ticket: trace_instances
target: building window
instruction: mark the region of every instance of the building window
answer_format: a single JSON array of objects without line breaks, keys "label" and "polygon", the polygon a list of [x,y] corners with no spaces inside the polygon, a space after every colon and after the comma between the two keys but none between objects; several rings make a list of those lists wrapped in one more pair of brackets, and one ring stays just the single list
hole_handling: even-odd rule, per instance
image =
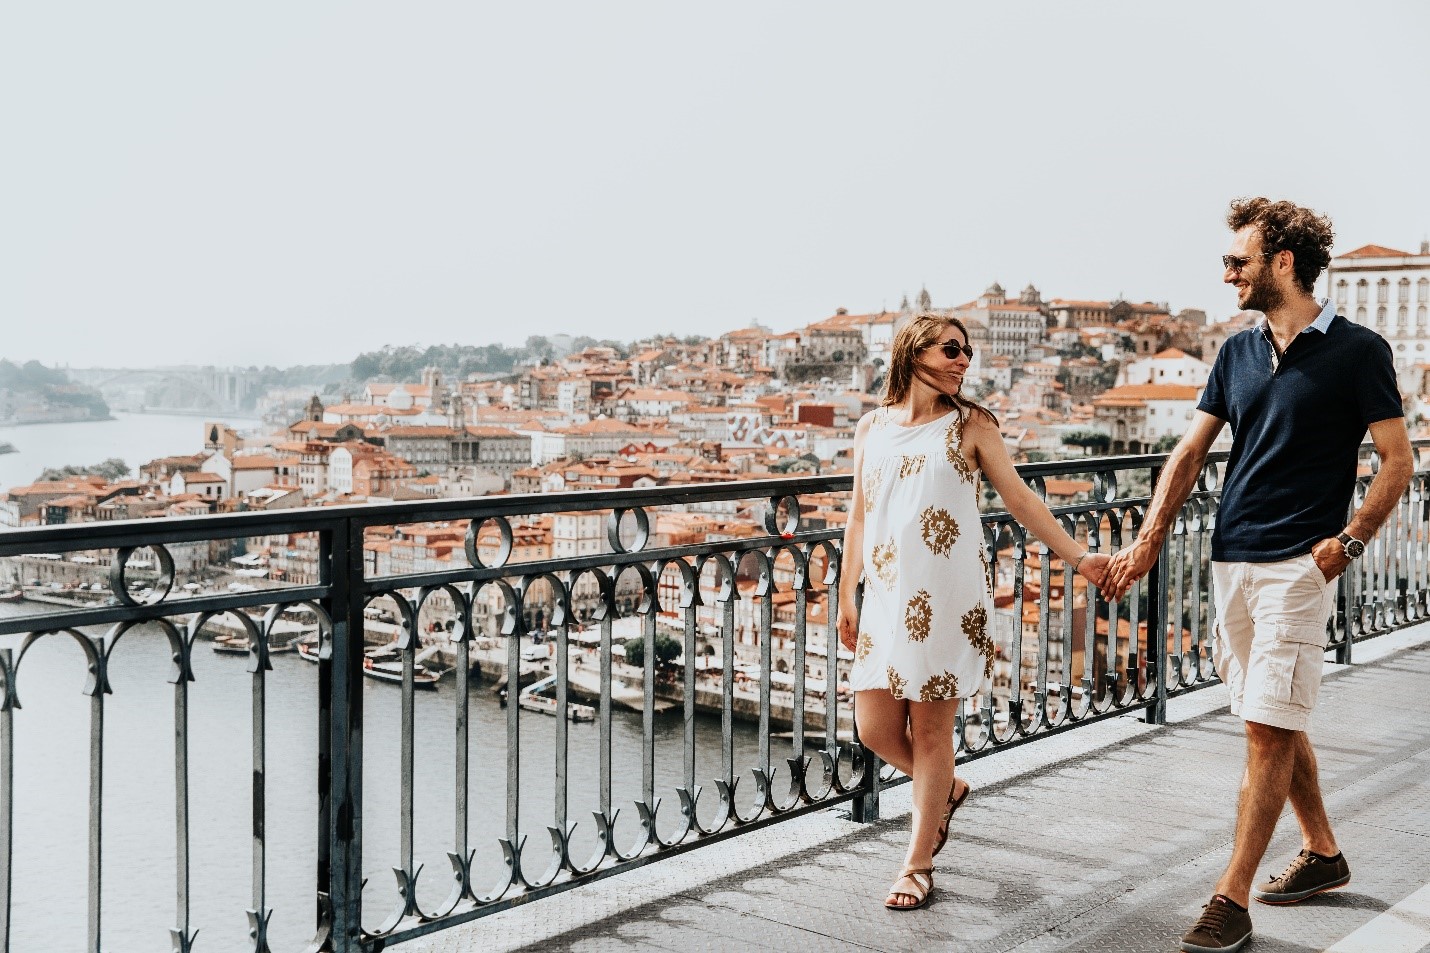
[{"label": "building window", "polygon": [[1417,333],[1421,334],[1425,333],[1427,324],[1427,305],[1421,304],[1417,307],[1416,318],[1416,327]]},{"label": "building window", "polygon": [[1366,279],[1361,279],[1357,284],[1357,304],[1365,304],[1368,299],[1368,287]]},{"label": "building window", "polygon": [[1344,278],[1337,282],[1336,293],[1336,299],[1339,304],[1345,304],[1348,300],[1348,283]]},{"label": "building window", "polygon": [[1376,322],[1378,330],[1384,331],[1386,327],[1387,317],[1387,309],[1383,306],[1377,308]]},{"label": "building window", "polygon": [[1397,332],[1404,333],[1408,331],[1408,307],[1403,304],[1399,306],[1397,316]]},{"label": "building window", "polygon": [[1398,300],[1403,303],[1410,301],[1410,281],[1408,277],[1402,277],[1398,284]]},{"label": "building window", "polygon": [[1430,279],[1422,278],[1417,283],[1417,300],[1423,302],[1430,300]]},{"label": "building window", "polygon": [[1355,315],[1355,319],[1358,324],[1364,325],[1366,322],[1366,308],[1362,307],[1357,307]]},{"label": "building window", "polygon": [[1377,284],[1377,302],[1383,305],[1389,301],[1389,283],[1388,279],[1382,278]]}]

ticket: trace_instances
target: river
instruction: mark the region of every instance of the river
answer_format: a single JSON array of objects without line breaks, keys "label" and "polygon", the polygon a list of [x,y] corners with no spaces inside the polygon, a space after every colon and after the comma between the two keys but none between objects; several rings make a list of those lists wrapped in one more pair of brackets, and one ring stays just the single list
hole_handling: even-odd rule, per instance
[{"label": "river", "polygon": [[[87,677],[78,645],[62,637],[46,637],[28,652],[15,682],[23,707],[15,713],[15,818],[12,950],[25,953],[83,948],[85,924],[90,699],[81,693]],[[104,949],[120,953],[166,949],[175,914],[174,697],[167,644],[156,629],[126,634],[112,657],[111,687],[104,706]],[[221,953],[246,951],[251,870],[251,719],[253,678],[243,657],[218,655],[202,640],[193,651],[195,678],[189,689],[192,925],[202,930],[199,949]],[[299,950],[312,931],[317,769],[317,666],[292,655],[280,655],[267,676],[267,864],[272,946],[277,952]],[[375,928],[396,900],[393,866],[399,866],[400,692],[395,686],[365,680],[364,820],[365,922]],[[456,694],[450,677],[435,691],[416,694],[415,840],[421,904],[435,907],[452,883],[446,853],[453,848]],[[470,690],[470,832],[482,890],[499,876],[505,809],[506,714],[485,686]],[[535,878],[545,868],[554,803],[555,718],[522,711],[520,749],[522,830],[530,835],[528,871]],[[613,724],[613,757],[619,838],[626,845],[633,840],[641,775],[641,718],[636,712],[618,711]],[[570,726],[570,818],[577,822],[577,857],[588,855],[594,843],[590,810],[596,807],[597,727],[587,722]],[[677,709],[657,717],[656,767],[662,831],[678,816],[683,722]],[[697,718],[697,772],[710,798],[721,764],[719,719]],[[758,744],[752,726],[737,723],[735,764],[742,774],[739,802],[748,805]],[[41,611],[32,604],[0,603],[0,616]],[[775,761],[782,769],[789,742],[776,742]],[[0,637],[0,646],[16,647],[20,637]]]},{"label": "river", "polygon": [[0,493],[13,486],[33,483],[44,469],[69,465],[92,465],[111,457],[122,458],[136,474],[139,466],[157,457],[196,453],[204,447],[203,425],[207,422],[224,422],[241,431],[262,426],[260,420],[237,417],[206,417],[181,415],[117,413],[113,420],[0,427],[0,443],[11,443],[17,452],[0,455]]}]

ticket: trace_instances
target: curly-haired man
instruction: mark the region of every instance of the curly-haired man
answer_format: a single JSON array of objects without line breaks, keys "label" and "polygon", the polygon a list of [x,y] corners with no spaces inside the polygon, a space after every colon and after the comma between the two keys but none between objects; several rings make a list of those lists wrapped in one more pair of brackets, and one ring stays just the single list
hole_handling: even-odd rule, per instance
[{"label": "curly-haired man", "polygon": [[[1328,263],[1333,234],[1329,219],[1289,202],[1254,198],[1233,202],[1226,220],[1235,237],[1223,259],[1225,282],[1236,287],[1240,308],[1263,312],[1265,321],[1230,338],[1219,354],[1189,430],[1171,454],[1136,542],[1118,554],[1108,568],[1104,590],[1115,600],[1151,568],[1219,433],[1230,422],[1233,438],[1212,544],[1212,572],[1216,613],[1215,656],[1218,673],[1230,691],[1232,712],[1244,720],[1247,750],[1232,857],[1201,917],[1181,941],[1188,953],[1231,953],[1251,937],[1250,900],[1286,905],[1350,882],[1350,872],[1327,819],[1307,727],[1319,686],[1336,579],[1362,551],[1408,486],[1414,467],[1389,346],[1379,335],[1336,314],[1331,303],[1313,298],[1314,283]],[[1252,881],[1289,795],[1302,832],[1303,848],[1283,873],[1252,889]],[[1347,525],[1361,441],[1368,429],[1382,462],[1362,505]]]}]

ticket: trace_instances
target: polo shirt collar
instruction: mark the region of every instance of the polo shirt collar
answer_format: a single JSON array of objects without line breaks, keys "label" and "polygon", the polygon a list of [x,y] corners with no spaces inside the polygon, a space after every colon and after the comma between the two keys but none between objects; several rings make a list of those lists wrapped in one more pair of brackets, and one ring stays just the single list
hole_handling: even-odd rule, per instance
[{"label": "polo shirt collar", "polygon": [[[1321,311],[1317,318],[1300,333],[1305,334],[1315,331],[1323,334],[1327,333],[1331,324],[1336,316],[1336,311],[1329,298],[1318,299],[1318,303],[1322,306]],[[1268,327],[1267,323],[1264,319],[1259,326],[1263,333],[1267,333]]]}]

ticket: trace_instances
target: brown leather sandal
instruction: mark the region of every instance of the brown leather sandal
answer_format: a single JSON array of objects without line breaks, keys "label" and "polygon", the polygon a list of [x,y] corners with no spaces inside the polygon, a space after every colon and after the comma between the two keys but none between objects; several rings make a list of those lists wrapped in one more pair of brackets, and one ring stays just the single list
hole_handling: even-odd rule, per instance
[{"label": "brown leather sandal", "polygon": [[971,786],[965,782],[965,788],[962,795],[955,797],[954,793],[957,789],[958,779],[955,779],[951,787],[946,809],[942,817],[941,826],[931,854],[936,856],[944,846],[948,839],[952,816],[964,802],[971,791]]},{"label": "brown leather sandal", "polygon": [[[928,903],[933,889],[933,868],[910,868],[903,871],[894,886],[905,880],[912,882],[918,892],[892,889],[885,903],[886,908],[899,911],[907,911],[919,909]],[[896,903],[895,900],[903,897],[913,898],[916,902],[912,903]]]}]

